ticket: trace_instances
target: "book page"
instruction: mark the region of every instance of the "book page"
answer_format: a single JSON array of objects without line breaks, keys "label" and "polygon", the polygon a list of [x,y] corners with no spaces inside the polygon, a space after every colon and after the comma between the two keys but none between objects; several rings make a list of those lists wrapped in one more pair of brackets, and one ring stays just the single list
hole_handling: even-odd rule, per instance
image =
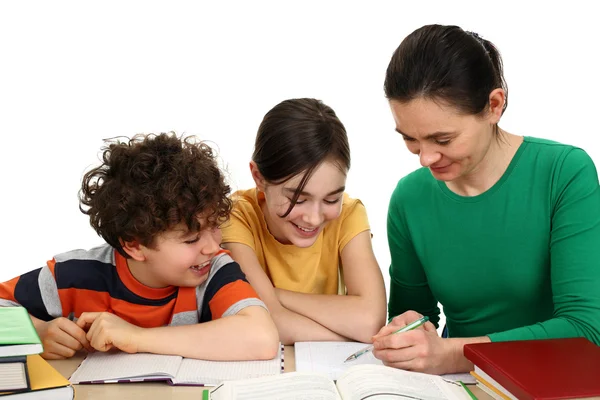
[{"label": "book page", "polygon": [[349,369],[338,379],[337,386],[341,397],[345,400],[360,400],[368,397],[374,399],[394,396],[426,400],[443,400],[464,398],[456,395],[457,391],[453,388],[449,388],[454,384],[446,382],[439,376],[407,371],[376,365],[361,365]]},{"label": "book page", "polygon": [[248,361],[212,361],[184,358],[174,379],[172,384],[194,384],[217,385],[227,380],[234,380],[254,378],[281,374],[283,367],[283,348],[281,345],[276,357],[270,360]]},{"label": "book page", "polygon": [[340,400],[336,387],[330,379],[325,375],[296,372],[291,372],[272,377],[268,377],[237,381],[226,382],[221,386],[211,391],[211,400],[227,400],[231,399],[242,400],[254,400],[258,399],[265,400]]},{"label": "book page", "polygon": [[93,382],[102,382],[111,383],[120,380],[169,379],[177,373],[182,358],[180,356],[160,355],[145,353],[130,354],[122,352],[95,352],[87,355],[82,363],[69,379],[72,383]]},{"label": "book page", "polygon": [[357,359],[344,363],[347,357],[357,351],[369,345],[368,344],[357,342],[295,342],[295,351],[296,371],[303,372],[317,372],[326,374],[333,380],[337,380],[345,370],[353,366],[365,364],[384,365],[381,361],[375,358],[371,352],[366,353]]}]

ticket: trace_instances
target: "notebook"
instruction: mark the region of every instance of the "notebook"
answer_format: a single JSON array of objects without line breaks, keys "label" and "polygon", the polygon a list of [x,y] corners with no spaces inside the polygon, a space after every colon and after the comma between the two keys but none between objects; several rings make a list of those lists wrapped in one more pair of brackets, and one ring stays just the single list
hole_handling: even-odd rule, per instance
[{"label": "notebook", "polygon": [[[374,357],[372,352],[367,353],[355,360],[345,363],[345,359],[351,354],[366,347],[368,344],[357,342],[296,342],[294,346],[295,350],[295,355],[296,371],[303,372],[317,372],[325,374],[331,379],[336,380],[350,367],[357,365],[367,364],[376,365],[383,365],[382,361]],[[466,384],[475,384],[476,380],[469,373],[461,374],[442,375],[442,378],[449,381],[461,381]]]},{"label": "notebook", "polygon": [[26,309],[22,307],[0,307],[0,357],[23,356],[33,354],[38,354],[43,352],[41,341],[35,329]]},{"label": "notebook", "polygon": [[464,356],[475,364],[475,373],[481,377],[509,398],[545,400],[552,399],[584,398],[600,395],[600,348],[584,338],[569,338],[567,339],[554,339],[468,344],[464,346]]},{"label": "notebook", "polygon": [[26,356],[16,356],[12,357],[0,357],[0,392],[8,391],[27,390],[30,388],[27,369]]},{"label": "notebook", "polygon": [[172,385],[203,386],[207,385],[211,386],[219,384],[226,380],[243,379],[282,374],[283,370],[283,346],[280,346],[277,356],[270,360],[248,361],[212,361],[184,358],[179,356],[161,355],[145,353],[130,354],[122,352],[98,352],[89,354],[69,379],[73,383],[81,384],[138,382],[153,381],[164,381]]},{"label": "notebook", "polygon": [[29,374],[30,385],[31,387],[29,391],[17,392],[10,394],[4,393],[0,393],[0,399],[5,400],[73,400],[75,396],[74,388],[70,384],[68,380],[64,377],[45,360],[40,355],[30,355],[26,357]]},{"label": "notebook", "polygon": [[392,399],[470,400],[470,397],[460,384],[447,382],[438,376],[401,370],[380,365],[367,364],[353,366],[344,371],[339,377],[336,383],[325,374],[305,372],[291,372],[275,376],[237,381],[229,381],[211,390],[210,396],[211,400],[248,400],[252,399],[271,400],[287,400],[308,399],[331,400]]}]

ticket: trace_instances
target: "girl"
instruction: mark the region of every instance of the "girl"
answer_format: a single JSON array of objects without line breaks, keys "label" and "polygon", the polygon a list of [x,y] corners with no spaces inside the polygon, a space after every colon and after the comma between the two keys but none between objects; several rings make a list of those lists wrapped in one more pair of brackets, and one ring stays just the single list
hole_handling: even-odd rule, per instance
[{"label": "girl", "polygon": [[250,170],[257,187],[234,194],[234,208],[229,222],[223,228],[223,245],[240,264],[249,281],[267,305],[278,328],[281,341],[286,344],[303,341],[351,340],[371,343],[372,336],[385,324],[385,290],[382,275],[372,250],[370,229],[365,208],[359,200],[349,198],[345,193],[346,176],[350,167],[349,145],[345,129],[332,109],[318,100],[305,98],[282,101],[266,114],[258,130]]}]

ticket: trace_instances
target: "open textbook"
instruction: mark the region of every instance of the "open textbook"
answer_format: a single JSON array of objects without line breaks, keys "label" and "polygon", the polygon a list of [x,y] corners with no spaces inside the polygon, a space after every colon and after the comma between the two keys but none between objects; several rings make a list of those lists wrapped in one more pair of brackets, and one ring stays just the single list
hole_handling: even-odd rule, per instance
[{"label": "open textbook", "polygon": [[276,358],[270,360],[250,361],[211,361],[194,359],[177,356],[143,353],[131,354],[120,352],[103,352],[90,353],[68,380],[75,384],[114,383],[154,381],[165,381],[172,385],[185,385],[194,386],[217,385],[226,380],[246,379],[281,374],[283,370],[283,346],[281,346]]},{"label": "open textbook", "polygon": [[339,378],[335,384],[328,376],[320,373],[294,372],[287,373],[276,376],[226,382],[212,390],[210,396],[211,400],[252,400],[256,399],[267,400],[350,400],[403,398],[408,399],[437,400],[470,400],[470,397],[460,384],[446,381],[438,376],[406,371],[392,368],[381,365],[363,364],[348,368]]},{"label": "open textbook", "polygon": [[[294,346],[295,350],[295,370],[299,372],[317,372],[326,374],[330,379],[335,380],[347,369],[353,366],[365,364],[383,365],[382,361],[374,357],[372,352],[369,352],[356,359],[346,363],[344,362],[347,357],[355,352],[364,348],[368,344],[357,342],[296,342]],[[448,381],[461,381],[466,384],[476,384],[475,378],[468,373],[462,374],[453,374],[441,375],[442,378]]]}]

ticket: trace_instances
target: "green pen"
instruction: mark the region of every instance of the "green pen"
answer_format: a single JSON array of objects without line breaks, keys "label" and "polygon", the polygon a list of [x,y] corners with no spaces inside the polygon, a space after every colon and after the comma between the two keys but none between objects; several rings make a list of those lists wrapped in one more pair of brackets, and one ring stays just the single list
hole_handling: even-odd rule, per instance
[{"label": "green pen", "polygon": [[[401,333],[412,330],[422,325],[429,320],[429,317],[425,316],[391,333],[393,334]],[[372,344],[354,353],[347,358],[344,362],[346,362],[357,359],[359,357],[373,350],[373,346]]]}]

